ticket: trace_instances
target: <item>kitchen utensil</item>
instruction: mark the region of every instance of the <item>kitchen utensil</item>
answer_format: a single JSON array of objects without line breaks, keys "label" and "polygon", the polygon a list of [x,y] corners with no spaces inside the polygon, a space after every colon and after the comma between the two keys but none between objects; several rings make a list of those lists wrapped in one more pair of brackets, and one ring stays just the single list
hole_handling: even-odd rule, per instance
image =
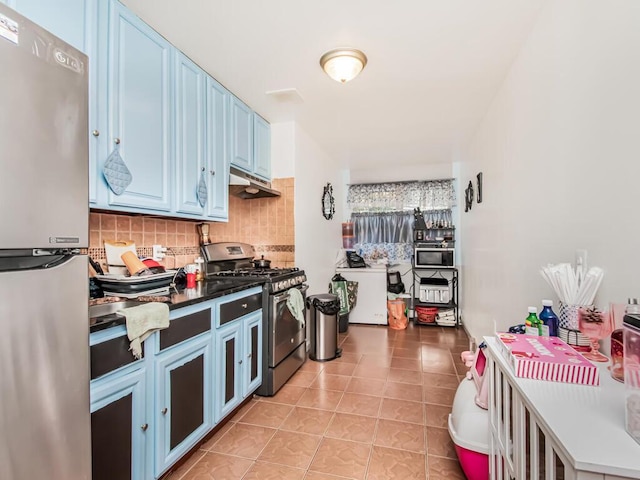
[{"label": "kitchen utensil", "polygon": [[156,261],[152,259],[143,259],[142,261],[149,270],[154,274],[160,273],[164,273],[167,269],[162,265],[160,264]]},{"label": "kitchen utensil", "polygon": [[135,253],[128,251],[123,253],[121,257],[127,268],[131,276],[142,276],[151,275],[152,273],[143,262],[139,259]]},{"label": "kitchen utensil", "polygon": [[92,268],[95,270],[96,274],[103,275],[104,275],[104,272],[100,264],[94,260],[90,257],[89,258],[89,262]]},{"label": "kitchen utensil", "polygon": [[200,241],[200,245],[205,245],[210,243],[209,233],[210,225],[207,223],[200,223],[202,224],[197,224],[197,228],[199,233]]},{"label": "kitchen utensil", "polygon": [[260,259],[256,259],[252,261],[254,268],[270,268],[271,261],[267,259],[264,258],[263,254]]}]

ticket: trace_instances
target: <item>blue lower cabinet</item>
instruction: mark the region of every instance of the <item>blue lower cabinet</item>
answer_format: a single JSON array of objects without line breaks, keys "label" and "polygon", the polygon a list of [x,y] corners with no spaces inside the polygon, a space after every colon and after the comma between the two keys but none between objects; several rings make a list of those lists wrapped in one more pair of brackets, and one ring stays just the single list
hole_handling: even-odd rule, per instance
[{"label": "blue lower cabinet", "polygon": [[212,417],[213,408],[211,379],[213,361],[211,347],[211,333],[206,333],[184,342],[157,356],[155,364],[155,411],[153,416],[155,421],[155,474],[157,478],[186,453],[211,430],[214,424]]},{"label": "blue lower cabinet", "polygon": [[249,315],[243,319],[244,349],[244,353],[245,357],[242,365],[244,366],[242,374],[243,378],[243,398],[252,393],[262,384],[262,310]]},{"label": "blue lower cabinet", "polygon": [[242,400],[242,378],[241,371],[243,358],[241,337],[242,325],[240,321],[235,321],[221,328],[216,331],[216,352],[215,397],[215,418],[216,424],[237,407]]},{"label": "blue lower cabinet", "polygon": [[145,406],[146,378],[146,368],[125,368],[119,371],[92,381],[91,386],[92,473],[92,480],[146,480],[150,478],[150,473],[146,467],[147,436],[151,433]]},{"label": "blue lower cabinet", "polygon": [[215,345],[216,355],[214,384],[215,394],[215,421],[220,422],[261,385],[262,377],[263,325],[262,288],[256,288],[223,297],[217,303],[214,309],[215,325]]}]

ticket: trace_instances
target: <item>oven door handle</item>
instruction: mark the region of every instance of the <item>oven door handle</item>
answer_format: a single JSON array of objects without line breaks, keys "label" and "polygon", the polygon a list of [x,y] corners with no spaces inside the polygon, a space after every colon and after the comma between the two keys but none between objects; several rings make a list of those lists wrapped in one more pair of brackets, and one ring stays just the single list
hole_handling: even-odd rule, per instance
[{"label": "oven door handle", "polygon": [[[289,296],[288,290],[284,292],[274,296],[274,303],[276,304],[287,299]],[[303,284],[290,288],[298,288],[304,296],[305,293],[308,289],[309,288],[307,284]]]}]

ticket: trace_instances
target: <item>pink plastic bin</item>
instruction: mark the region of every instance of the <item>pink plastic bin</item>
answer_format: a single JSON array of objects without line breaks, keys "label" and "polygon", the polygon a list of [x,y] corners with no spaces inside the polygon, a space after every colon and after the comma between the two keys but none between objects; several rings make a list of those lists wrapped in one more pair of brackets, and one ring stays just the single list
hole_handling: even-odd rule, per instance
[{"label": "pink plastic bin", "polygon": [[465,379],[460,384],[455,395],[451,414],[448,419],[448,428],[461,466],[468,480],[489,480],[489,426],[488,411],[481,408],[475,403],[475,397],[477,393],[475,382]]}]

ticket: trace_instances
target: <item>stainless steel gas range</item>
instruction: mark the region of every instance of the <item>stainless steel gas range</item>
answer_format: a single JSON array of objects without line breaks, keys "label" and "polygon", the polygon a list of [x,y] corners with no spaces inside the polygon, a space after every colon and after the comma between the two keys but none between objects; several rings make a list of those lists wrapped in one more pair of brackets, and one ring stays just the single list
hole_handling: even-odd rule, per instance
[{"label": "stainless steel gas range", "polygon": [[248,244],[233,242],[223,242],[201,246],[206,263],[208,278],[216,278],[235,279],[241,282],[248,280],[264,281],[263,310],[265,331],[263,349],[263,382],[257,393],[264,396],[273,396],[306,360],[306,330],[304,322],[299,322],[290,311],[287,305],[290,289],[294,288],[299,290],[305,299],[308,287],[305,272],[296,268],[253,268],[252,259],[255,255],[254,247]]}]

